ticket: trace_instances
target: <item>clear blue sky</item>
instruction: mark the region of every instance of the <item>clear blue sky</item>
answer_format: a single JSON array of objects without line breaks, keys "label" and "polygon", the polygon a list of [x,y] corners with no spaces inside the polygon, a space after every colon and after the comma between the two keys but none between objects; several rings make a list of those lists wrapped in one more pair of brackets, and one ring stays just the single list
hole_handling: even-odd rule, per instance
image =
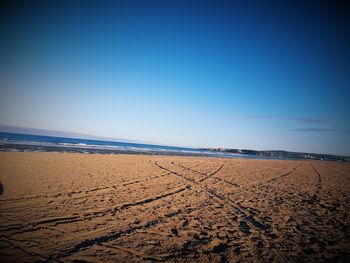
[{"label": "clear blue sky", "polygon": [[192,1],[131,1],[106,2],[30,1],[3,3],[1,7],[0,50],[1,89],[0,104],[0,124],[24,127],[74,132],[119,138],[126,138],[171,145],[205,147],[224,147],[258,149],[277,149],[350,155],[350,35],[348,12],[346,5],[336,1]]}]

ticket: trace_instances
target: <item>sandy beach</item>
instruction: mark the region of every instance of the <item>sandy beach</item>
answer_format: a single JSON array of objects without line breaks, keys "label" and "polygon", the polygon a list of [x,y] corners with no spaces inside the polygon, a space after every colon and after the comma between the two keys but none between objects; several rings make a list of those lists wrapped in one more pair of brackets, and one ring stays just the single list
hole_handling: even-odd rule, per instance
[{"label": "sandy beach", "polygon": [[81,154],[76,153],[4,153],[0,154],[0,177],[4,190],[0,198],[0,262],[129,262],[152,261],[187,262],[325,262],[334,261],[345,262],[350,260],[350,163],[344,163],[316,161],[256,160],[161,156]]}]

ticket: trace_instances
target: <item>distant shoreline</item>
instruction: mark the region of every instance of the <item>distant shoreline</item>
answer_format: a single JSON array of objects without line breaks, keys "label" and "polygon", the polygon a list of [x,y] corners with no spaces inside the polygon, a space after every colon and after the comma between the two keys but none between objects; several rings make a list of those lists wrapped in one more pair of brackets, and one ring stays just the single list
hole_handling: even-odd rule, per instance
[{"label": "distant shoreline", "polygon": [[259,155],[243,154],[238,155],[234,157],[225,155],[198,153],[166,151],[159,152],[148,152],[125,150],[108,149],[88,148],[79,147],[57,146],[41,146],[37,145],[15,144],[6,144],[2,143],[0,146],[0,152],[27,152],[68,153],[91,154],[116,155],[137,155],[160,156],[167,156],[190,157],[220,158],[231,159],[240,159],[263,160],[317,160],[322,161],[345,162],[350,162],[346,160],[328,159],[311,159],[294,157],[270,156]]},{"label": "distant shoreline", "polygon": [[273,150],[269,151],[264,150],[262,151],[241,149],[223,148],[190,148],[170,146],[132,143],[91,139],[75,138],[24,134],[0,132],[0,152],[63,152],[93,154],[122,154],[143,155],[174,156],[188,156],[207,157],[222,158],[245,159],[291,160],[319,160],[343,162],[350,162],[350,157],[322,154],[281,151],[277,151]]},{"label": "distant shoreline", "polygon": [[294,152],[278,150],[263,150],[259,151],[255,150],[237,149],[219,148],[218,148],[202,148],[202,150],[210,151],[215,152],[234,153],[239,154],[246,154],[255,155],[259,157],[282,158],[293,159],[320,160],[331,161],[350,162],[350,157],[327,154],[308,153],[300,152]]},{"label": "distant shoreline", "polygon": [[195,148],[189,148],[169,146],[160,145],[142,144],[113,141],[110,141],[75,138],[48,136],[26,134],[8,133],[0,132],[0,151],[13,152],[21,151],[22,152],[67,152],[107,154],[129,154],[138,155],[142,154],[146,155],[171,156],[191,156],[206,157],[229,158],[262,159],[286,159],[282,158],[260,157],[255,155],[235,153],[217,152]]},{"label": "distant shoreline", "polygon": [[139,155],[162,156],[171,156],[196,157],[219,158],[244,159],[249,159],[272,160],[287,160],[287,158],[279,158],[245,155],[228,156],[224,154],[221,155],[217,154],[210,154],[189,152],[161,151],[163,152],[158,151],[152,152],[149,151],[145,152],[141,151],[123,150],[110,149],[88,148],[79,147],[59,146],[42,146],[36,145],[16,144],[7,143],[3,144],[0,144],[0,152],[47,152],[70,153],[93,154],[122,154]]}]

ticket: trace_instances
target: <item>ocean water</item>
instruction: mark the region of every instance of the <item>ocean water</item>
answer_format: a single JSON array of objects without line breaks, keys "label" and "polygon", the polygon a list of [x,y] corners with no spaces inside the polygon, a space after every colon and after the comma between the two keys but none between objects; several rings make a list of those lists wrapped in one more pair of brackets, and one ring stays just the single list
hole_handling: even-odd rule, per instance
[{"label": "ocean water", "polygon": [[255,155],[218,152],[204,150],[193,148],[178,147],[159,145],[143,144],[112,141],[60,137],[48,136],[25,134],[0,132],[0,151],[44,151],[67,152],[94,153],[102,153],[106,154],[111,153],[128,153],[141,154],[164,155],[177,155],[202,156],[228,158],[244,158],[263,159]]}]

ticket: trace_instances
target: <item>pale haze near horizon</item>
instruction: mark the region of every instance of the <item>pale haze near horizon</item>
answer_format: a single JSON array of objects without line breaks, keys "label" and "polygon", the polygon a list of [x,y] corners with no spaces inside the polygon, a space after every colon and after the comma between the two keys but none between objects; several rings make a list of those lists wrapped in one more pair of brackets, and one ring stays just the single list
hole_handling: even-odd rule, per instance
[{"label": "pale haze near horizon", "polygon": [[[111,6],[74,6],[55,8],[49,6],[24,8],[9,7],[11,11],[4,19],[0,37],[6,41],[0,46],[3,59],[0,63],[1,73],[0,124],[5,125],[81,133],[105,137],[137,140],[157,144],[197,147],[219,147],[264,150],[281,150],[350,155],[349,84],[349,57],[347,31],[341,27],[344,18],[338,9],[316,7],[316,17],[310,17],[306,11],[284,6],[258,9],[242,3],[225,4],[195,5],[181,8],[174,4],[154,2],[154,6],[144,6],[121,1]],[[77,12],[81,7],[85,12]]]}]

